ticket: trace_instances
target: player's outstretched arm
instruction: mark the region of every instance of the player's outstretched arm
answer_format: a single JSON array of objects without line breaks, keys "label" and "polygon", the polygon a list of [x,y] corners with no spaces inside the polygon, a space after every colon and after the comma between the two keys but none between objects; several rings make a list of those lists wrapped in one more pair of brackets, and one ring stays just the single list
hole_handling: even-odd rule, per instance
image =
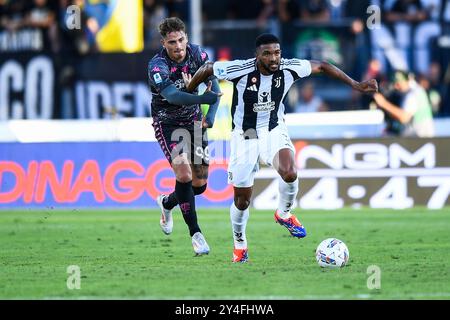
[{"label": "player's outstretched arm", "polygon": [[342,81],[350,86],[354,89],[366,94],[374,93],[378,91],[378,85],[375,79],[366,80],[368,81],[359,82],[353,79],[346,74],[341,70],[335,66],[327,62],[311,60],[310,62],[311,64],[312,74],[318,74],[322,73],[332,78]]},{"label": "player's outstretched arm", "polygon": [[214,104],[217,100],[219,96],[218,94],[209,90],[205,91],[205,93],[201,95],[196,95],[184,92],[177,89],[175,85],[171,84],[162,91],[161,94],[170,104],[179,105],[207,104]]},{"label": "player's outstretched arm", "polygon": [[199,84],[203,82],[211,76],[212,76],[214,72],[213,69],[213,62],[209,61],[208,61],[201,66],[194,75],[186,88],[188,92],[192,92],[197,88]]},{"label": "player's outstretched arm", "polygon": [[375,93],[373,97],[378,107],[384,110],[389,113],[392,117],[403,124],[405,124],[409,122],[413,116],[413,114],[404,110],[400,107],[394,104],[389,101],[380,93]]}]

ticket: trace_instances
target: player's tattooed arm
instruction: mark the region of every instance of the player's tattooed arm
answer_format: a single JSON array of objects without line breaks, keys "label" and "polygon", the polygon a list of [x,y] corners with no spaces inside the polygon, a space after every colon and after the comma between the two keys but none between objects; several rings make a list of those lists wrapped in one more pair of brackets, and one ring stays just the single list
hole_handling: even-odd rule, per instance
[{"label": "player's tattooed arm", "polygon": [[213,62],[209,61],[205,63],[197,70],[197,71],[189,82],[190,83],[186,86],[187,92],[192,92],[197,88],[199,84],[203,82],[211,76],[213,75]]},{"label": "player's tattooed arm", "polygon": [[374,93],[378,91],[378,85],[375,79],[366,80],[368,81],[359,82],[353,79],[346,74],[341,70],[335,66],[327,62],[311,60],[310,62],[311,64],[312,74],[318,74],[322,73],[332,78],[342,81],[350,86],[354,89],[364,93]]}]

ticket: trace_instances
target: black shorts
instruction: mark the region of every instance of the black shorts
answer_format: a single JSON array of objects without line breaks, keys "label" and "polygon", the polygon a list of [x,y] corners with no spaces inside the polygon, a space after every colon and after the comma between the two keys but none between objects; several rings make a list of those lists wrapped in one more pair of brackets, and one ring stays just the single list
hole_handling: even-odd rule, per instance
[{"label": "black shorts", "polygon": [[196,121],[193,123],[182,126],[164,123],[158,120],[154,116],[152,125],[155,132],[155,136],[167,160],[171,163],[174,158],[182,153],[186,153],[192,164],[209,165],[209,157],[208,142],[206,130],[202,128],[201,121]]}]

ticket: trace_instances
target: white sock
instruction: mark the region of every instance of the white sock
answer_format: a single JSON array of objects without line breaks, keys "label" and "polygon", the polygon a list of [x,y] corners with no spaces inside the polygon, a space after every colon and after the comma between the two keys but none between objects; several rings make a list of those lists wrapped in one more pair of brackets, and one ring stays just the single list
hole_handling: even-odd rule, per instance
[{"label": "white sock", "polygon": [[296,197],[299,189],[298,184],[298,179],[292,182],[286,182],[280,177],[278,177],[279,185],[279,196],[280,194],[278,209],[278,215],[283,219],[288,219],[291,215],[290,210],[296,200]]},{"label": "white sock", "polygon": [[232,226],[234,245],[235,249],[243,249],[247,248],[247,241],[245,232],[247,223],[249,216],[249,208],[243,211],[238,209],[233,202],[230,208],[230,215]]}]

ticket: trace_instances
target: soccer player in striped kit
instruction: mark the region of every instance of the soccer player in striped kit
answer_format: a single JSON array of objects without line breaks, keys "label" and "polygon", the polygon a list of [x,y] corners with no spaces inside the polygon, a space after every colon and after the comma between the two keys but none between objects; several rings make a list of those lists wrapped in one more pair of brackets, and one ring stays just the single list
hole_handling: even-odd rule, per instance
[{"label": "soccer player in striped kit", "polygon": [[281,58],[281,50],[278,38],[271,34],[262,34],[256,40],[256,58],[223,62],[209,62],[203,65],[190,80],[186,91],[191,92],[203,81],[214,74],[217,78],[230,81],[234,84],[233,99],[231,110],[232,116],[232,132],[230,144],[231,151],[228,170],[228,182],[234,186],[234,201],[230,209],[230,214],[233,232],[234,243],[233,262],[246,262],[248,258],[248,250],[246,234],[246,227],[249,214],[249,208],[255,172],[259,169],[258,163],[261,161],[275,168],[279,174],[279,204],[274,216],[276,222],[288,229],[292,236],[302,238],[306,236],[306,231],[295,215],[290,212],[298,191],[298,182],[295,161],[295,150],[284,122],[284,109],[283,100],[295,80],[314,74],[322,73],[344,82],[356,90],[366,93],[374,93],[379,89],[375,79],[358,83],[336,67],[326,62]]},{"label": "soccer player in striped kit", "polygon": [[[176,176],[175,191],[168,195],[160,195],[156,200],[161,209],[160,225],[164,234],[170,234],[173,229],[172,209],[178,204],[191,234],[194,251],[197,255],[208,254],[210,249],[198,224],[194,196],[206,191],[209,161],[208,142],[205,128],[212,127],[219,102],[220,88],[217,80],[214,76],[204,80],[209,80],[207,89],[203,95],[192,94],[186,92],[184,76],[192,76],[208,59],[208,55],[200,46],[189,43],[184,24],[180,19],[174,17],[163,20],[159,26],[163,48],[150,61],[148,65],[148,78],[152,96],[151,110],[155,135]],[[203,117],[199,104],[211,104],[208,113]]]}]

